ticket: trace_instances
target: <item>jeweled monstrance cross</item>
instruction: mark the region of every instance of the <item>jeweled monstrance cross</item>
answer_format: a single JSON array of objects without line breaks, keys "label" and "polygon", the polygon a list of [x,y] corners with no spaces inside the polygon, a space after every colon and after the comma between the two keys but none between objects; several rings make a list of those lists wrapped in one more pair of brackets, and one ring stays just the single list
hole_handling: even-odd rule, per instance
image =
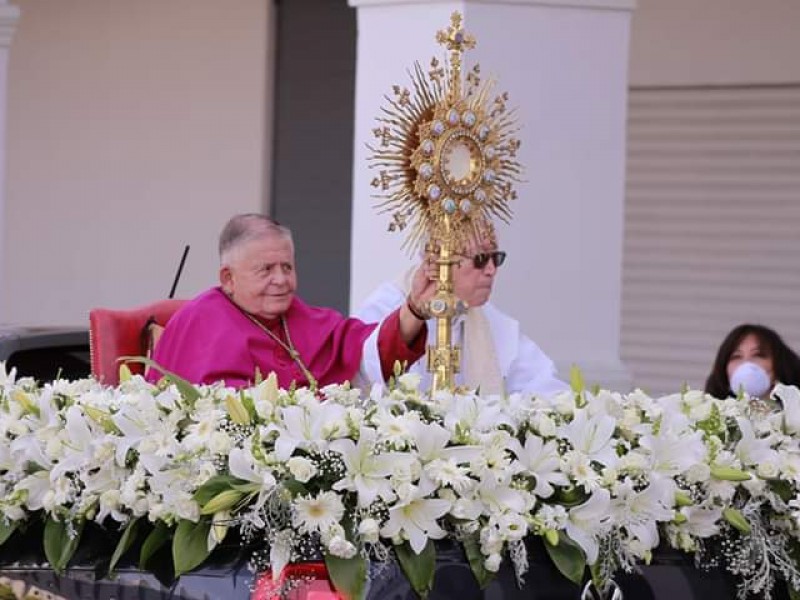
[{"label": "jeweled monstrance cross", "polygon": [[395,84],[373,131],[378,146],[370,146],[370,166],[379,171],[371,184],[378,189],[379,211],[392,214],[389,230],[402,230],[410,225],[405,246],[414,250],[424,243],[427,251],[436,257],[438,268],[437,291],[426,307],[436,321],[436,344],[427,347],[427,366],[433,377],[432,391],[454,390],[454,377],[460,363],[460,349],[452,344],[452,321],[457,311],[457,299],[453,292],[453,267],[458,262],[455,256],[471,238],[481,238],[487,223],[495,216],[508,223],[512,215],[508,203],[517,197],[512,185],[519,180],[521,167],[515,158],[520,142],[513,136],[517,129],[513,113],[507,109],[508,93],[503,93],[490,100],[492,81],[482,82],[477,64],[462,78],[462,60],[465,51],[475,47],[475,38],[464,31],[460,13],[454,12],[448,29],[437,32],[436,40],[449,51],[443,63],[434,57],[427,72],[416,62],[410,75],[412,90]]}]

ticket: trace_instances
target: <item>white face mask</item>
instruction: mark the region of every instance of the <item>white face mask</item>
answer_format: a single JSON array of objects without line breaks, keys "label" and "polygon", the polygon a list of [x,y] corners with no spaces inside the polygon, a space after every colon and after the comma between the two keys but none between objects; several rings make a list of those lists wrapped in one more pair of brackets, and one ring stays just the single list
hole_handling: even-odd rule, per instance
[{"label": "white face mask", "polygon": [[767,394],[771,387],[771,381],[769,376],[765,369],[759,365],[751,362],[743,362],[734,371],[730,378],[730,384],[731,390],[734,394],[738,394],[740,389],[744,389],[745,393],[752,397],[761,397]]}]

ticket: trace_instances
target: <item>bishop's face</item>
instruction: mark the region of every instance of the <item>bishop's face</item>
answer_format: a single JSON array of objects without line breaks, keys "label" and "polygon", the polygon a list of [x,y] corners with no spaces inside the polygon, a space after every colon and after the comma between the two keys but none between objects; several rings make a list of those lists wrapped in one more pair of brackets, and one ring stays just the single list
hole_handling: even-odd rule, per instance
[{"label": "bishop's face", "polygon": [[497,268],[493,260],[489,260],[483,267],[476,267],[474,263],[474,256],[483,253],[490,253],[498,249],[491,240],[471,240],[463,251],[458,256],[459,260],[453,269],[453,287],[455,295],[471,307],[481,306],[487,302],[491,294],[495,277],[497,272]]},{"label": "bishop's face", "polygon": [[289,238],[276,234],[264,236],[244,242],[232,252],[227,264],[220,269],[220,280],[223,289],[236,304],[246,311],[263,319],[269,320],[277,318],[287,311],[292,301],[297,285],[293,246]]}]

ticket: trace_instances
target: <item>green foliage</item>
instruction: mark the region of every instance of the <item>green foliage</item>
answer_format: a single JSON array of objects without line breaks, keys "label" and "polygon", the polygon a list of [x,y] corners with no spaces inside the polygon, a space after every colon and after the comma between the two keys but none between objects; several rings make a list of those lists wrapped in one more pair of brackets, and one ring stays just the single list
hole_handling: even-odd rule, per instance
[{"label": "green foliage", "polygon": [[324,557],[329,576],[336,590],[348,600],[361,600],[366,597],[367,587],[367,561],[359,553],[349,559],[336,557],[326,553]]},{"label": "green foliage", "polygon": [[6,522],[6,519],[2,516],[0,516],[0,545],[4,544],[19,526],[19,521],[12,521]]},{"label": "green foliage", "polygon": [[175,575],[179,576],[190,571],[198,566],[209,556],[208,537],[211,525],[210,520],[203,519],[197,523],[187,520],[181,520],[177,526],[173,540],[172,549],[173,561],[175,569]]},{"label": "green foliage", "polygon": [[200,396],[200,391],[193,385],[176,374],[166,370],[159,365],[154,361],[148,358],[140,356],[123,356],[117,360],[140,363],[157,371],[162,373],[164,379],[169,383],[175,385],[182,397],[190,406],[194,406],[197,400]]},{"label": "green foliage", "polygon": [[136,539],[138,534],[141,529],[141,519],[137,518],[130,521],[126,527],[112,555],[109,567],[109,574],[112,574],[119,560],[132,545]]},{"label": "green foliage", "polygon": [[57,521],[48,517],[45,524],[43,541],[45,556],[53,569],[57,574],[62,574],[73,555],[80,541],[84,523],[82,520],[73,522]]},{"label": "green foliage", "polygon": [[399,563],[411,586],[420,598],[426,598],[432,589],[434,580],[436,556],[435,547],[433,540],[428,539],[427,544],[418,556],[407,542],[394,547]]},{"label": "green foliage", "polygon": [[560,532],[558,544],[554,545],[547,543],[544,544],[547,551],[554,564],[563,575],[571,581],[578,585],[582,582],[586,565],[586,559],[583,551],[562,532]]},{"label": "green foliage", "polygon": [[150,570],[150,564],[153,557],[169,540],[171,536],[171,530],[167,525],[160,521],[155,524],[155,526],[143,543],[140,553],[139,564],[139,568],[143,570]]},{"label": "green foliage", "polygon": [[477,534],[465,538],[462,542],[467,560],[476,579],[481,589],[484,589],[494,578],[495,574],[487,570],[484,565],[485,558],[480,551],[480,544]]}]

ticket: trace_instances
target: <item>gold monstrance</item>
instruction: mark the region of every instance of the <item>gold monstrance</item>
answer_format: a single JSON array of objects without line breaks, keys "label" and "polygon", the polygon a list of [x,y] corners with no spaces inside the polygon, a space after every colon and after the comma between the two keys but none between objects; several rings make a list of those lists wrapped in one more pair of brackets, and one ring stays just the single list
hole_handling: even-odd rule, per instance
[{"label": "gold monstrance", "polygon": [[393,214],[389,231],[400,230],[411,224],[405,245],[413,249],[426,242],[426,250],[437,255],[438,273],[437,292],[426,308],[436,319],[436,344],[427,348],[427,366],[433,377],[432,391],[454,390],[454,377],[460,363],[459,348],[452,345],[452,319],[456,313],[457,301],[453,293],[452,268],[458,262],[453,256],[462,250],[469,239],[480,236],[493,215],[508,223],[511,216],[508,202],[516,198],[513,183],[519,181],[521,167],[515,156],[521,142],[513,136],[517,130],[513,112],[507,109],[508,93],[503,93],[490,100],[492,81],[481,82],[479,65],[474,65],[462,82],[462,55],[475,46],[475,38],[463,31],[461,14],[454,12],[448,29],[437,32],[437,41],[449,50],[443,65],[434,57],[426,74],[418,62],[410,74],[413,90],[395,85],[373,131],[380,144],[371,147],[370,166],[380,171],[371,184],[379,190],[379,210]]}]

